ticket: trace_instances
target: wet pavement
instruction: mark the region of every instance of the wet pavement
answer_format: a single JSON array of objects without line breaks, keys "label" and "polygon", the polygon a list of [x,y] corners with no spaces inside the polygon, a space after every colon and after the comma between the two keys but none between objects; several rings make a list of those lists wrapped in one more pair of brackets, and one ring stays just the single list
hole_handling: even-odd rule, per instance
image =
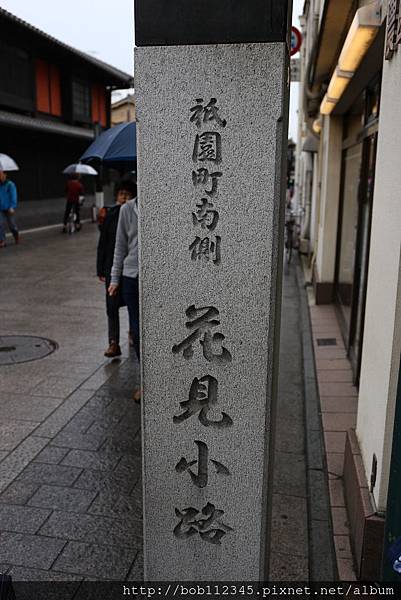
[{"label": "wet pavement", "polygon": [[[124,344],[122,360],[108,361],[102,356],[107,340],[104,301],[104,289],[95,276],[96,226],[87,225],[79,234],[64,237],[56,230],[25,236],[20,246],[8,245],[0,254],[0,279],[3,283],[0,295],[1,335],[42,336],[54,340],[59,346],[54,353],[40,360],[0,366],[0,570],[12,574],[15,580],[99,579],[136,580],[142,576],[142,523],[140,407],[132,401],[132,392],[139,379],[138,363]],[[127,321],[125,315],[122,321],[122,337],[126,341]]]},{"label": "wet pavement", "polygon": [[[21,246],[9,245],[0,252],[0,336],[40,336],[55,341],[59,347],[53,353],[36,361],[0,366],[0,571],[12,574],[14,580],[71,581],[97,580],[138,581],[143,578],[140,408],[131,398],[139,379],[138,363],[124,342],[122,360],[107,361],[102,355],[107,342],[104,289],[95,276],[97,229],[92,225],[85,225],[80,233],[68,237],[53,229],[23,236]],[[322,445],[309,319],[300,264],[295,260],[284,272],[279,384],[276,423],[274,495],[270,572],[270,581],[333,580],[327,483]],[[122,308],[122,340],[127,341],[128,320]]]}]

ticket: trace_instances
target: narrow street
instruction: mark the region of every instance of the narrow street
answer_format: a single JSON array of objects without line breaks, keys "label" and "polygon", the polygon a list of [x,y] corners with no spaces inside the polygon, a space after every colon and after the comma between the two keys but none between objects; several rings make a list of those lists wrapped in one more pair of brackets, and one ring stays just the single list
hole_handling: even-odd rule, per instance
[{"label": "narrow street", "polygon": [[[63,236],[55,229],[24,236],[21,246],[9,245],[1,254],[0,277],[3,282],[0,298],[2,346],[6,347],[8,336],[39,336],[57,343],[56,351],[37,361],[0,365],[0,406],[3,417],[0,426],[0,569],[12,574],[14,580],[99,579],[134,581],[143,578],[140,409],[131,399],[132,391],[139,378],[138,362],[128,352],[126,315],[122,319],[123,358],[109,362],[102,357],[106,343],[106,325],[103,288],[95,276],[96,228],[87,224],[79,234]],[[327,484],[324,479],[324,466],[319,438],[316,386],[314,380],[312,350],[305,294],[300,266],[296,260],[284,272],[278,411],[276,420],[275,471],[270,580],[286,581],[333,578]]]}]

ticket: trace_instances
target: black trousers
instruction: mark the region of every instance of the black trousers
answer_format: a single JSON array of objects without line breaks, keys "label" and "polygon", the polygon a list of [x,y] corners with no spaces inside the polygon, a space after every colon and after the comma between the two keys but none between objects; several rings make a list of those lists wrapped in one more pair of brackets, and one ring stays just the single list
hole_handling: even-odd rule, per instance
[{"label": "black trousers", "polygon": [[123,299],[127,306],[129,315],[130,331],[133,338],[134,349],[140,362],[140,333],[139,310],[139,292],[138,277],[134,278],[122,276],[122,293]]},{"label": "black trousers", "polygon": [[121,289],[119,288],[118,292],[115,296],[110,296],[108,292],[108,288],[110,284],[110,279],[106,277],[106,310],[108,321],[108,332],[109,344],[113,342],[119,344],[120,338],[120,331],[119,308],[123,305],[122,298]]},{"label": "black trousers", "polygon": [[64,216],[64,220],[63,222],[65,227],[67,224],[68,220],[71,209],[73,209],[76,215],[76,224],[80,224],[80,206],[78,202],[73,202],[67,201]]}]

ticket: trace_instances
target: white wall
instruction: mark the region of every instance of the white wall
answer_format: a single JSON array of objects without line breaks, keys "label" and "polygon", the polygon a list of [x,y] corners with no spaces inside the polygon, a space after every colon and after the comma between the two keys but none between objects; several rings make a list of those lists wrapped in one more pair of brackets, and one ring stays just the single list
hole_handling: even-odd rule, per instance
[{"label": "white wall", "polygon": [[391,60],[384,63],[374,198],[366,313],[357,425],[357,431],[367,476],[369,481],[373,454],[378,458],[378,477],[374,495],[379,510],[385,510],[386,505],[394,419],[395,400],[401,345],[401,284],[400,261],[401,232],[401,47]]},{"label": "white wall", "polygon": [[341,170],[342,140],[342,118],[337,116],[325,116],[323,120],[321,147],[321,181],[320,208],[316,265],[319,282],[334,282],[338,214]]}]

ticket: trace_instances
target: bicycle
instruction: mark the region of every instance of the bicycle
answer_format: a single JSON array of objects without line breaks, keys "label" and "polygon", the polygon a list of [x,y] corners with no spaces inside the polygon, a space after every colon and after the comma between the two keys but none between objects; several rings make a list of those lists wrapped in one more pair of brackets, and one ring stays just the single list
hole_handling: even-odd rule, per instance
[{"label": "bicycle", "polygon": [[80,222],[78,222],[79,212],[80,208],[84,205],[84,198],[85,197],[81,196],[77,204],[72,204],[68,217],[67,223],[64,229],[66,233],[71,234],[75,233],[76,231],[80,231],[81,227]]}]

